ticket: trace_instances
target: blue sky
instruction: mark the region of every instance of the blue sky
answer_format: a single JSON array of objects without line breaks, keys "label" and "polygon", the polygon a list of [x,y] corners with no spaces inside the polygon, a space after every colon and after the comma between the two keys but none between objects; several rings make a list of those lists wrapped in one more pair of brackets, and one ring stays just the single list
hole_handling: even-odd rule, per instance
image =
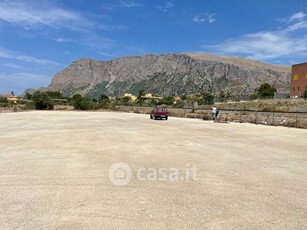
[{"label": "blue sky", "polygon": [[80,58],[86,57],[98,60],[108,60],[127,55],[142,55],[148,53],[159,54],[177,52],[202,52],[228,56],[239,56],[274,64],[284,64],[288,65],[307,61],[307,0],[259,0],[255,1],[239,0],[154,0],[150,1],[140,0],[33,0],[0,0],[0,93],[4,93],[14,91],[17,95],[27,88],[36,88],[40,86],[48,86],[53,76],[72,62]]}]

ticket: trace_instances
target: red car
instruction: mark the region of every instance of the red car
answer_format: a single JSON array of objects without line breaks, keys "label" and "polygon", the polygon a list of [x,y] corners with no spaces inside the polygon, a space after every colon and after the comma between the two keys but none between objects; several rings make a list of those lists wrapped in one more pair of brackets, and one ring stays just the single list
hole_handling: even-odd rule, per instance
[{"label": "red car", "polygon": [[151,111],[150,115],[150,119],[163,119],[163,117],[166,121],[168,119],[169,113],[165,107],[156,107]]}]

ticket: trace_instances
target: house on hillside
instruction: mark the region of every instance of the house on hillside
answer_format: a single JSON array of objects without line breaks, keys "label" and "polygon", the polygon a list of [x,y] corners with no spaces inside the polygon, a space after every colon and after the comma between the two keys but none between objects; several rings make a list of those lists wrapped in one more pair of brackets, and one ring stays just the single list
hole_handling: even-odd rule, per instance
[{"label": "house on hillside", "polygon": [[125,92],[124,97],[130,97],[132,101],[135,101],[137,98],[138,97],[130,93],[126,93]]},{"label": "house on hillside", "polygon": [[145,95],[140,98],[147,99],[157,99],[159,100],[164,99],[162,97],[154,96],[150,93],[146,93]]},{"label": "house on hillside", "polygon": [[18,99],[15,95],[9,94],[4,94],[0,95],[0,96],[4,98],[5,98],[10,102],[16,103],[18,100]]}]

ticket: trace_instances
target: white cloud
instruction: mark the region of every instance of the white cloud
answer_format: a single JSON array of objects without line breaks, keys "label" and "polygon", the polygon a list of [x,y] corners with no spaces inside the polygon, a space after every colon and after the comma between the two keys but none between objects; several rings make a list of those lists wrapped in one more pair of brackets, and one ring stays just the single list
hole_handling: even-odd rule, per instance
[{"label": "white cloud", "polygon": [[21,66],[13,63],[4,63],[3,66],[8,67],[12,69],[13,68],[14,69],[18,69],[23,68]]},{"label": "white cloud", "polygon": [[301,21],[293,24],[287,27],[287,29],[285,31],[289,32],[301,29],[307,28],[307,20],[303,20],[305,21]]},{"label": "white cloud", "polygon": [[8,59],[12,59],[24,62],[32,63],[36,64],[47,65],[60,65],[60,64],[50,60],[42,59],[30,56],[19,54],[18,54],[14,52],[0,47],[0,58]]},{"label": "white cloud", "polygon": [[119,52],[112,53],[100,52],[99,51],[99,55],[107,57],[114,57],[119,55]]},{"label": "white cloud", "polygon": [[134,2],[135,1],[121,1],[121,5],[126,8],[139,7],[144,6],[142,4]]},{"label": "white cloud", "polygon": [[24,72],[12,73],[0,72],[0,93],[7,93],[13,91],[18,95],[22,92],[27,88],[37,88],[43,86],[48,86],[51,80],[51,77],[47,75]]},{"label": "white cloud", "polygon": [[301,57],[307,57],[307,37],[306,33],[300,35],[300,31],[307,28],[307,21],[304,19],[306,14],[297,13],[289,17],[287,21],[284,21],[283,29],[267,31],[264,31],[246,34],[240,37],[227,40],[215,45],[208,46],[208,45],[203,46],[207,51],[223,55],[236,55],[258,60],[271,60],[283,58],[290,59]]},{"label": "white cloud", "polygon": [[63,28],[67,28],[73,30],[82,30],[93,25],[94,24],[76,12],[64,9],[48,4],[45,2],[38,2],[41,4],[34,4],[27,1],[5,0],[0,3],[0,20],[4,21],[8,23],[12,23],[21,25],[27,29],[38,28],[43,26],[47,26],[54,29]]},{"label": "white cloud", "polygon": [[114,40],[104,37],[98,35],[94,33],[87,33],[85,37],[79,41],[77,42],[88,47],[93,50],[97,51],[98,52],[107,52],[105,51],[113,47],[115,42]]},{"label": "white cloud", "polygon": [[113,10],[117,9],[128,8],[141,7],[144,5],[137,2],[130,0],[123,0],[121,1],[116,2],[118,3],[110,4],[103,4],[101,7],[104,9],[109,10]]},{"label": "white cloud", "polygon": [[195,15],[193,18],[193,22],[198,23],[210,23],[210,24],[216,21],[215,16],[217,14],[213,13],[206,13],[202,15]]},{"label": "white cloud", "polygon": [[164,5],[157,5],[156,8],[166,13],[167,12],[172,8],[173,8],[175,7],[174,0],[169,0],[167,1],[166,1]]},{"label": "white cloud", "polygon": [[50,76],[45,75],[41,74],[28,73],[26,72],[12,73],[12,74],[0,72],[0,78],[3,79],[9,79],[13,81],[11,82],[16,82],[16,80],[31,81],[45,81],[50,79]]},{"label": "white cloud", "polygon": [[112,25],[100,24],[97,28],[107,31],[116,30],[127,30],[128,28],[127,26],[123,25]]},{"label": "white cloud", "polygon": [[[47,1],[39,2],[41,4],[35,4],[31,1],[27,2],[23,1],[13,0],[9,1],[5,0],[2,3],[0,0],[0,21],[4,21],[11,24],[20,25],[27,29],[39,29],[47,27],[54,29],[59,29],[63,28],[71,31],[86,32],[94,30],[92,29],[107,30],[124,30],[129,27],[122,25],[108,25],[101,23],[99,23],[94,20],[90,20],[88,13],[86,18],[81,13],[61,8],[50,4],[49,5]],[[132,1],[121,1],[119,6],[127,8],[141,6],[141,5]],[[97,17],[97,15],[89,15],[92,17]]]},{"label": "white cloud", "polygon": [[306,14],[303,12],[298,12],[294,14],[288,19],[288,22],[296,21],[300,21],[305,19],[304,18],[306,17]]},{"label": "white cloud", "polygon": [[68,38],[59,38],[55,39],[55,41],[61,43],[65,43],[72,42],[72,39]]},{"label": "white cloud", "polygon": [[289,37],[287,34],[280,32],[258,32],[260,33],[247,34],[240,38],[236,40],[230,40],[220,44],[210,47],[221,53],[226,54],[233,54],[241,56],[242,55],[252,59],[262,60],[266,60],[280,57],[285,56],[297,56],[304,55],[304,52],[307,52],[307,36],[298,39]]}]

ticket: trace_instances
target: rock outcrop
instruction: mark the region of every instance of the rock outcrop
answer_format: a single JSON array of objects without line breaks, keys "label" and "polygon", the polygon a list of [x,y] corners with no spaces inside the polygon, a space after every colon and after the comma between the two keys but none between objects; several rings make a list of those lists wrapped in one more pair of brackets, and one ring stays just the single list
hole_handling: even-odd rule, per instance
[{"label": "rock outcrop", "polygon": [[172,54],[157,55],[149,54],[141,56],[127,56],[107,61],[99,61],[88,59],[81,59],[74,62],[66,68],[54,76],[47,90],[59,91],[68,96],[78,93],[94,97],[103,94],[111,96],[121,96],[126,92],[137,94],[139,90],[163,96],[176,95],[185,95],[207,91],[211,93],[217,93],[221,91],[229,92],[233,95],[246,94],[253,93],[257,87],[264,83],[268,83],[273,85],[281,92],[289,92],[290,73],[291,69],[287,66],[276,66],[242,58],[232,57],[221,57],[208,54],[188,53],[176,53]]}]

